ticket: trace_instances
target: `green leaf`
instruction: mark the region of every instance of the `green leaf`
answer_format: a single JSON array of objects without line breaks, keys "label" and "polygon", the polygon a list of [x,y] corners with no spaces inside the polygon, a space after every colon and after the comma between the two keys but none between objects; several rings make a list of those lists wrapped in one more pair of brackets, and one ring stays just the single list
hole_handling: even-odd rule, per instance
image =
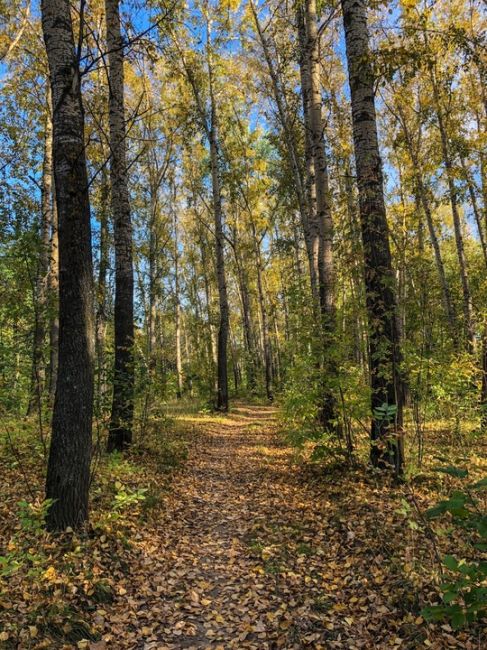
[{"label": "green leaf", "polygon": [[440,516],[448,511],[448,501],[441,501],[436,505],[428,509],[425,514],[428,519],[432,519]]},{"label": "green leaf", "polygon": [[449,569],[453,571],[459,570],[458,569],[458,562],[454,557],[450,555],[446,555],[443,559],[443,564]]},{"label": "green leaf", "polygon": [[440,467],[434,468],[434,471],[444,473],[457,478],[465,478],[469,475],[468,470],[453,466],[448,466],[444,467]]},{"label": "green leaf", "polygon": [[454,592],[450,591],[449,591],[442,595],[442,597],[444,602],[447,604],[451,603],[452,601],[458,597],[458,594]]},{"label": "green leaf", "polygon": [[454,629],[458,629],[462,627],[465,623],[466,617],[465,618],[465,613],[461,610],[459,611],[454,611],[451,615],[451,624],[453,628]]},{"label": "green leaf", "polygon": [[484,478],[478,481],[471,486],[473,490],[474,489],[487,488],[487,477],[484,477]]}]

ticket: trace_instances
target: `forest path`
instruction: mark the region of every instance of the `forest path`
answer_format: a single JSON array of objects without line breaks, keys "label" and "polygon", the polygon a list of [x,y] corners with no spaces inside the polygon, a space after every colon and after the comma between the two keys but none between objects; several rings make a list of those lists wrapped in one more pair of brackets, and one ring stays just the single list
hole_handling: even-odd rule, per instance
[{"label": "forest path", "polygon": [[[278,438],[275,408],[239,405],[228,416],[199,416],[182,418],[194,431],[194,441],[188,462],[176,474],[155,531],[151,530],[152,545],[144,550],[141,561],[132,567],[126,584],[128,603],[134,614],[128,626],[132,643],[124,647],[146,650],[214,648],[220,649],[381,648],[389,647],[404,619],[396,614],[391,600],[404,599],[399,586],[395,594],[383,585],[384,546],[392,542],[389,533],[372,517],[360,483],[348,476],[346,488],[332,477],[311,481],[299,466],[290,462],[292,451]],[[362,535],[365,529],[368,540],[365,545]],[[112,617],[112,632],[118,627]],[[349,518],[351,507],[357,511]],[[128,620],[122,612],[120,620]]]}]

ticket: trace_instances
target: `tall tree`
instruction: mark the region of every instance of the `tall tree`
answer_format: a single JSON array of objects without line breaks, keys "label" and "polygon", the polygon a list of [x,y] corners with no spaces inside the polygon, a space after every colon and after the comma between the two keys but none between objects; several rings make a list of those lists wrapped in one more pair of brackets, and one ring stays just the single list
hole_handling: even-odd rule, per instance
[{"label": "tall tree", "polygon": [[133,359],[134,331],[134,311],[133,298],[134,288],[132,246],[132,229],[129,198],[126,155],[126,138],[123,65],[124,59],[124,44],[121,36],[119,6],[119,0],[105,0],[109,73],[108,77],[109,87],[110,168],[111,188],[111,203],[114,226],[115,252],[115,362],[113,384],[113,396],[111,418],[107,447],[108,451],[122,450],[131,444],[134,402],[134,385],[135,371]]},{"label": "tall tree", "polygon": [[228,367],[227,360],[229,332],[229,309],[225,263],[224,246],[225,242],[224,231],[224,217],[222,197],[219,122],[218,108],[215,93],[214,48],[212,41],[212,19],[210,5],[205,1],[203,11],[206,33],[205,53],[208,88],[208,103],[204,101],[202,90],[190,64],[176,39],[176,45],[181,56],[184,70],[193,93],[198,115],[209,144],[213,218],[214,222],[215,248],[215,262],[219,303],[219,319],[217,357],[217,384],[216,409],[227,412],[229,405],[228,378]]},{"label": "tall tree", "polygon": [[88,516],[88,492],[89,488],[92,436],[93,388],[93,302],[90,212],[84,138],[84,117],[80,83],[79,60],[80,53],[74,42],[70,6],[68,0],[43,0],[41,4],[42,26],[49,67],[53,112],[53,159],[59,229],[59,364],[52,424],[52,435],[46,479],[46,497],[52,501],[47,518],[48,529],[81,528]]},{"label": "tall tree", "polygon": [[[324,127],[322,117],[322,101],[321,94],[319,41],[315,0],[305,0],[304,6],[306,39],[305,56],[308,70],[309,88],[303,90],[309,94],[308,102],[308,113],[305,117],[305,127],[309,135],[310,146],[313,164],[316,205],[316,219],[318,227],[318,272],[323,351],[323,372],[327,375],[336,375],[336,369],[332,358],[335,326],[334,273],[333,246],[333,223],[331,209],[328,169],[324,144]],[[336,417],[335,399],[331,389],[325,387],[322,401],[321,418],[326,429],[334,429]]]},{"label": "tall tree", "polygon": [[399,429],[401,423],[402,403],[399,368],[399,335],[397,326],[394,281],[384,198],[382,166],[378,142],[374,92],[374,77],[370,53],[365,0],[341,0],[342,7],[351,100],[353,135],[364,258],[364,266],[369,333],[369,353],[372,419],[371,430],[371,461],[374,466],[382,468],[393,466],[397,474],[402,473],[403,459],[402,442]]},{"label": "tall tree", "polygon": [[34,323],[31,386],[31,396],[29,402],[28,413],[32,413],[37,408],[41,409],[41,402],[44,390],[46,375],[44,352],[48,298],[49,259],[50,237],[53,217],[52,200],[53,196],[52,179],[52,149],[53,145],[50,91],[47,92],[47,108],[45,120],[44,148],[41,193],[40,246],[36,283],[36,293],[34,303]]}]

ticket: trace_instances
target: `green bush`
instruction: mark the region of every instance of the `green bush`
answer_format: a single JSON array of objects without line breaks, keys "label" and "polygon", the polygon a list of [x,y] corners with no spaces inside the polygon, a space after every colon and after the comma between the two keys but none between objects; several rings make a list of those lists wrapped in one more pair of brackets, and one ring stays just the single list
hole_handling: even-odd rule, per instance
[{"label": "green bush", "polygon": [[[446,555],[443,559],[443,564],[451,578],[440,585],[443,603],[425,608],[422,613],[427,620],[448,619],[455,629],[482,617],[487,611],[487,559],[484,559],[484,554],[487,549],[487,514],[482,507],[482,501],[479,497],[480,493],[487,488],[487,476],[481,480],[474,483],[466,483],[462,489],[453,491],[448,499],[441,501],[426,512],[427,519],[449,518],[454,530],[462,529],[469,554],[468,558],[458,558],[452,555]],[[466,480],[469,474],[467,469],[449,466],[436,469],[436,470],[462,480]]]}]

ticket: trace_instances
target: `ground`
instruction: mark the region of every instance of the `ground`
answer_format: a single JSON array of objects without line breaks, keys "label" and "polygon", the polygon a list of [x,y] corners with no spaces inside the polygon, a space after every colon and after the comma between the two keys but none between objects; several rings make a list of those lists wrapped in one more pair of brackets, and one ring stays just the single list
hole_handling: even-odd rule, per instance
[{"label": "ground", "polygon": [[[425,600],[436,597],[434,548],[425,534],[408,524],[408,515],[399,505],[412,494],[403,486],[388,485],[363,467],[312,470],[293,461],[293,454],[279,434],[275,408],[241,404],[226,416],[198,414],[177,417],[189,445],[189,458],[168,475],[156,464],[142,478],[120,460],[110,466],[107,481],[115,476],[118,500],[126,499],[132,509],[127,516],[100,517],[87,539],[63,538],[64,552],[60,553],[57,545],[42,538],[47,550],[38,562],[39,577],[29,590],[21,569],[10,577],[11,603],[2,598],[6,623],[3,633],[5,648],[100,648],[155,650],[187,648],[249,649],[354,648],[486,648],[487,638],[481,626],[454,632],[448,624],[427,624],[420,615]],[[151,489],[137,501],[135,489],[121,488],[121,480],[140,486],[146,478]],[[102,498],[103,482],[95,489],[94,509]],[[63,600],[72,604],[63,612],[57,602]]]}]

